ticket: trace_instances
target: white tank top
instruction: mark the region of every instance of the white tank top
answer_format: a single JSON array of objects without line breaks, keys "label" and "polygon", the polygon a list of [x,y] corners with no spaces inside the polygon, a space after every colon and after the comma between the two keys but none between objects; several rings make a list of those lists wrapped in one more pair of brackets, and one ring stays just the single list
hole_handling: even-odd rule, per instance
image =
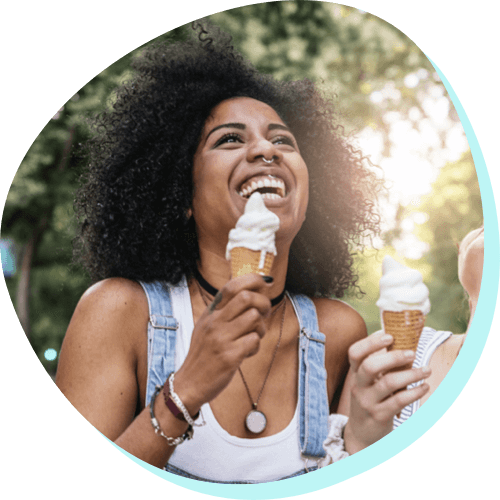
[{"label": "white tank top", "polygon": [[[231,482],[236,478],[240,481],[260,482],[277,480],[303,470],[306,465],[300,454],[299,443],[298,403],[294,416],[288,426],[277,434],[261,438],[249,439],[232,436],[219,425],[212,412],[209,404],[205,404],[200,408],[207,425],[195,427],[193,439],[185,442],[176,448],[169,461],[170,465],[196,476],[214,481]],[[178,286],[171,288],[172,308],[180,326],[177,331],[175,365],[177,370],[185,360],[188,351],[194,326],[190,296],[185,281]],[[315,463],[310,461],[309,466]]]}]

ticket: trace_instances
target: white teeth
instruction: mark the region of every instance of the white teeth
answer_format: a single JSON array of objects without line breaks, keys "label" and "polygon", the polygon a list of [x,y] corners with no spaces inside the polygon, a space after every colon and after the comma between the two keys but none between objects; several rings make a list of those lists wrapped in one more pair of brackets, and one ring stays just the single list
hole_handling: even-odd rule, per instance
[{"label": "white teeth", "polygon": [[275,199],[284,198],[286,194],[285,183],[280,179],[269,176],[268,178],[260,179],[257,181],[253,181],[240,191],[239,195],[248,198],[253,194],[256,190],[266,188],[271,188],[275,189],[278,193],[264,193],[262,198],[269,199]]},{"label": "white teeth", "polygon": [[262,198],[265,199],[273,200],[274,199],[279,199],[283,198],[279,195],[274,193],[264,193],[263,195],[262,193]]}]

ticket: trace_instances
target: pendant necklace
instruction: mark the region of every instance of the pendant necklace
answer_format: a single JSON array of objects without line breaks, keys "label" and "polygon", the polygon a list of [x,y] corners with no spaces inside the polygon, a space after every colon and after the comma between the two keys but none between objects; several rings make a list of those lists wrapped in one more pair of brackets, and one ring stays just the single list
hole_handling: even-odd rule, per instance
[{"label": "pendant necklace", "polygon": [[258,404],[271,370],[281,341],[284,323],[286,308],[286,296],[283,305],[283,311],[278,341],[275,348],[271,362],[262,386],[256,401],[254,402],[248,386],[243,374],[241,367],[237,367],[245,387],[251,403],[252,403],[252,408],[245,418],[245,425],[247,430],[255,434],[259,434],[263,432],[267,425],[267,420],[265,415],[262,411],[258,410]]},{"label": "pendant necklace", "polygon": [[[283,310],[278,340],[265,378],[255,403],[252,397],[247,383],[242,372],[241,367],[237,367],[252,405],[252,408],[245,418],[245,426],[248,431],[254,434],[259,434],[263,432],[267,425],[267,419],[264,413],[258,409],[258,404],[266,383],[271,371],[281,340],[283,331],[286,309],[286,303],[285,291],[281,292],[283,293],[271,302],[285,299],[280,306]],[[202,288],[206,290],[211,296],[217,294],[218,290],[207,283],[203,278],[200,281],[201,276],[198,271],[195,275],[201,297],[206,306],[209,305],[202,292]],[[279,307],[271,314],[276,313]]]}]

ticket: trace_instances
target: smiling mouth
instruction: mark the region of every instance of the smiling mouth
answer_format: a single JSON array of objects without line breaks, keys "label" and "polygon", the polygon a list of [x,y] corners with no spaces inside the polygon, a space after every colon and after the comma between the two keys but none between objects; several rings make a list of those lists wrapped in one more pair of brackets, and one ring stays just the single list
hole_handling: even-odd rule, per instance
[{"label": "smiling mouth", "polygon": [[238,194],[247,199],[256,191],[260,193],[264,199],[280,199],[286,197],[286,190],[285,183],[280,179],[271,175],[264,175],[260,176],[254,177],[243,183]]}]

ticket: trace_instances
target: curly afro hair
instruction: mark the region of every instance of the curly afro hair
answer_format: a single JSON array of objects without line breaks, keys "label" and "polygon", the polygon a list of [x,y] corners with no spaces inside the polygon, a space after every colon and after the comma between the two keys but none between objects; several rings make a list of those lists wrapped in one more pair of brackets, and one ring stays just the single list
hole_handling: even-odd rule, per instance
[{"label": "curly afro hair", "polygon": [[80,230],[75,242],[75,255],[88,271],[93,282],[114,276],[149,282],[159,280],[176,285],[184,275],[189,279],[196,268],[199,255],[194,221],[185,215],[191,205],[193,192],[192,173],[193,159],[205,121],[218,103],[232,97],[251,97],[272,106],[294,134],[309,170],[310,182],[310,198],[305,222],[292,244],[287,279],[287,289],[313,296],[342,296],[347,288],[356,285],[352,253],[354,246],[361,244],[366,234],[376,232],[380,221],[374,208],[379,182],[362,157],[348,142],[336,120],[333,101],[309,80],[284,82],[260,73],[231,46],[231,37],[212,26],[209,32],[198,23],[198,37],[181,42],[152,45],[134,63],[135,77],[117,90],[112,108],[106,110],[93,119],[94,135],[87,146],[88,161],[83,184],[77,194],[75,207],[80,223]]}]

